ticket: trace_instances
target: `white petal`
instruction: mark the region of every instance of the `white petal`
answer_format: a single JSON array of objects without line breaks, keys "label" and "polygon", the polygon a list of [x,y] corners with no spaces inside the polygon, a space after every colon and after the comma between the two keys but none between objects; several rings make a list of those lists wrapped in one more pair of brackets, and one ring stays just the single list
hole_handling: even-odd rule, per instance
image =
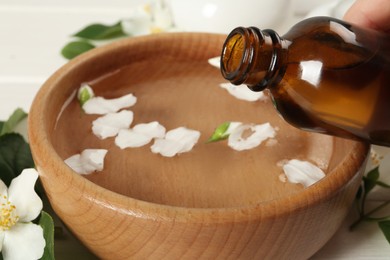
[{"label": "white petal", "polygon": [[251,102],[256,101],[263,99],[265,99],[265,95],[262,91],[258,92],[252,91],[245,85],[239,85],[237,86],[230,83],[223,83],[219,85],[230,93],[230,94],[238,99],[242,100],[251,101]]},{"label": "white petal", "polygon": [[149,143],[153,138],[153,137],[140,133],[138,133],[131,129],[124,129],[119,131],[118,135],[115,139],[115,144],[122,149],[140,147]]},{"label": "white petal", "polygon": [[163,138],[165,134],[166,130],[165,127],[160,124],[156,121],[153,121],[153,122],[141,124],[138,124],[133,127],[133,131],[137,133],[140,133],[149,136],[153,138]]},{"label": "white petal", "polygon": [[9,197],[9,201],[16,207],[15,212],[19,217],[19,222],[29,222],[35,219],[40,213],[42,209],[43,204],[40,198],[36,193],[34,189],[35,184],[38,177],[38,172],[34,169],[25,169],[19,176],[12,180],[8,191]]},{"label": "white petal", "polygon": [[80,154],[76,154],[74,155],[73,155],[64,160],[65,164],[69,166],[74,171],[80,174],[85,174],[83,164],[84,164],[81,160],[81,156]]},{"label": "white petal", "polygon": [[137,99],[136,97],[131,94],[130,94],[114,99],[107,99],[100,97],[94,97],[88,100],[83,106],[83,110],[88,114],[101,114],[101,115],[109,113],[113,113],[125,108],[132,106],[136,103]]},{"label": "white petal", "polygon": [[[246,150],[251,149],[258,146],[266,139],[275,137],[276,131],[269,123],[265,123],[260,125],[254,125],[244,124],[239,126],[235,128],[229,136],[228,141],[228,146],[238,151]],[[248,137],[243,136],[247,131],[251,132]]]},{"label": "white petal", "polygon": [[115,140],[116,145],[122,149],[126,148],[131,147],[131,148],[140,147],[147,144],[154,138],[160,138],[164,137],[166,129],[156,121],[154,121],[149,123],[139,124],[135,126],[131,129],[125,129],[121,130]]},{"label": "white petal", "polygon": [[7,201],[8,200],[7,196],[8,198],[8,189],[7,187],[1,179],[0,180],[0,204]]},{"label": "white petal", "polygon": [[219,56],[217,57],[216,57],[208,59],[208,63],[213,66],[217,68],[220,68],[220,63],[221,57]]},{"label": "white petal", "polygon": [[162,29],[165,30],[172,27],[173,23],[171,11],[170,10],[165,3],[164,4],[162,0],[156,0],[158,1],[154,1],[151,7],[152,15],[153,13],[154,26]]},{"label": "white petal", "polygon": [[240,122],[230,122],[229,126],[225,133],[226,134],[230,135],[235,129],[242,125],[242,123]]},{"label": "white petal", "polygon": [[124,110],[117,113],[110,113],[98,118],[92,122],[92,130],[95,135],[101,139],[106,139],[104,138],[116,136],[121,129],[128,129],[131,124],[133,120],[133,111]]},{"label": "white petal", "polygon": [[104,159],[107,153],[107,149],[85,149],[81,154],[77,154],[70,157],[64,161],[66,164],[76,172],[80,174],[89,174],[93,172],[100,171],[104,170]]},{"label": "white petal", "polygon": [[0,253],[2,250],[3,244],[4,242],[5,232],[1,230],[0,231]]},{"label": "white petal", "polygon": [[171,130],[166,133],[165,139],[178,142],[182,144],[182,148],[179,152],[181,153],[190,151],[197,142],[200,137],[200,132],[195,130],[189,129],[184,127],[181,127]]},{"label": "white petal", "polygon": [[150,33],[150,29],[152,26],[152,16],[150,10],[150,5],[146,5],[139,8],[134,9],[133,13],[130,14],[129,18],[121,21],[122,30],[128,35],[135,36],[145,35]]},{"label": "white petal", "polygon": [[380,179],[382,181],[386,183],[390,183],[390,154],[386,154],[381,161],[379,165]]},{"label": "white petal", "polygon": [[[379,181],[381,181],[389,185],[390,181],[390,154],[386,152],[384,156],[380,155],[379,154],[380,158],[379,169],[378,169],[380,174],[379,179]],[[373,189],[370,193],[369,195],[369,199],[372,200],[390,200],[390,195],[387,189],[384,188],[377,185]],[[379,165],[378,164],[373,167],[371,168],[373,168]],[[366,170],[368,171],[371,169],[367,168]]]},{"label": "white petal", "polygon": [[184,128],[186,127],[180,127],[175,129],[174,129],[167,132],[164,139],[155,139],[155,141],[151,148],[153,153],[159,153],[164,156],[171,157],[179,153],[189,152],[197,142],[200,136],[200,132],[195,130]]},{"label": "white petal", "polygon": [[39,226],[35,224],[31,223],[18,223],[5,233],[2,253],[5,260],[30,260],[40,259],[44,253],[45,241],[43,235],[43,229]]},{"label": "white petal", "polygon": [[294,159],[287,162],[283,167],[284,172],[289,182],[294,183],[299,183],[306,187],[311,185],[325,177],[325,173],[318,167],[308,162]]},{"label": "white petal", "polygon": [[183,144],[179,142],[173,140],[161,139],[155,139],[155,141],[153,145],[151,147],[151,151],[154,153],[158,153],[166,157],[172,157],[179,153],[183,148]]}]

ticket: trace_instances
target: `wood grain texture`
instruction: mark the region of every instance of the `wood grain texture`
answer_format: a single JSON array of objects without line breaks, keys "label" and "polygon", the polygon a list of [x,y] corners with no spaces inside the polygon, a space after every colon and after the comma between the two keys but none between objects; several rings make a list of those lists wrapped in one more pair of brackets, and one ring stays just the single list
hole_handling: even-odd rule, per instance
[{"label": "wood grain texture", "polygon": [[[360,143],[331,137],[320,138],[319,144],[330,147],[327,177],[316,185],[285,194],[273,199],[249,201],[253,193],[236,200],[236,196],[225,196],[225,202],[220,198],[207,201],[206,197],[200,200],[187,198],[185,203],[181,203],[182,194],[173,194],[161,199],[164,189],[168,192],[169,185],[162,183],[159,196],[148,195],[142,188],[134,194],[125,192],[121,185],[123,178],[110,178],[99,180],[93,177],[84,178],[76,174],[64,164],[63,160],[80,141],[77,137],[68,136],[61,141],[55,131],[59,112],[65,101],[81,83],[95,80],[100,76],[138,62],[150,62],[150,68],[161,73],[163,77],[173,76],[156,67],[156,61],[160,61],[162,69],[173,63],[203,62],[211,57],[219,56],[225,35],[177,33],[149,36],[121,41],[92,51],[75,59],[56,72],[44,85],[34,101],[29,118],[29,134],[32,151],[42,182],[56,213],[83,243],[99,257],[106,259],[261,259],[269,258],[288,259],[307,259],[326,243],[341,224],[349,209],[359,184],[369,146]],[[189,72],[184,71],[171,78],[170,82],[178,82],[182,79],[189,80]],[[209,73],[194,65],[203,75],[193,79],[202,84]],[[139,83],[153,76],[147,73],[137,72],[134,77],[140,76]],[[296,132],[298,136],[302,134],[306,140],[318,140],[305,133]],[[202,182],[195,183],[192,191],[195,195]],[[245,190],[245,184],[238,184],[237,189]],[[142,182],[142,176],[133,180]],[[158,181],[163,181],[160,177],[156,176]],[[305,150],[315,149],[311,146]],[[249,165],[242,168],[248,169]]]}]

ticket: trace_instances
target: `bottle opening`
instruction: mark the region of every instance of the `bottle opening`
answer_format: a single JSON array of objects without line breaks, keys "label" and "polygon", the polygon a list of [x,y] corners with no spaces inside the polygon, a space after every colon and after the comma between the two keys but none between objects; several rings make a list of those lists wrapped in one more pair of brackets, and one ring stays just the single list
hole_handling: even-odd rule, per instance
[{"label": "bottle opening", "polygon": [[248,53],[248,44],[244,28],[238,27],[231,32],[228,36],[224,44],[222,53],[221,58],[221,71],[224,78],[230,81],[234,84],[240,84],[244,81],[243,76],[243,72],[248,65],[246,61]]},{"label": "bottle opening", "polygon": [[224,53],[222,56],[222,62],[224,66],[224,70],[226,74],[234,74],[240,68],[243,57],[245,45],[245,41],[244,37],[240,34],[235,34],[232,36],[226,41],[224,49]]}]

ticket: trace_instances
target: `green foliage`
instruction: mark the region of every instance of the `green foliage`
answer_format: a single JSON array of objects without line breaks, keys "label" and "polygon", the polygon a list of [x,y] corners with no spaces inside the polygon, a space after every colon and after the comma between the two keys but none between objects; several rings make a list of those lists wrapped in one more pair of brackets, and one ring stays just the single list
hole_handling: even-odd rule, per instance
[{"label": "green foliage", "polygon": [[93,24],[89,25],[84,28],[75,34],[73,36],[77,37],[90,40],[103,40],[112,39],[120,37],[127,35],[123,32],[122,27],[120,22],[117,23],[113,25],[95,24]]},{"label": "green foliage", "polygon": [[363,177],[363,180],[364,190],[367,195],[376,185],[379,178],[379,167],[377,167],[371,170],[371,171],[367,173],[365,177]]},{"label": "green foliage", "polygon": [[5,134],[7,133],[11,133],[20,121],[27,117],[27,113],[25,113],[22,109],[18,108],[13,113],[9,118],[8,120],[4,122],[0,122],[0,136]]},{"label": "green foliage", "polygon": [[390,243],[390,216],[373,217],[375,213],[386,207],[390,205],[390,201],[385,201],[376,207],[367,212],[366,207],[366,202],[368,194],[376,187],[379,186],[386,189],[390,188],[390,185],[379,181],[380,174],[378,166],[367,173],[363,178],[363,182],[360,188],[356,197],[356,201],[359,214],[359,218],[352,224],[350,228],[353,229],[357,226],[363,221],[373,222],[371,221],[377,222],[379,227],[383,233],[389,243]]},{"label": "green foliage", "polygon": [[34,164],[33,160],[29,146],[21,135],[15,133],[11,133],[0,136],[0,177],[3,182],[8,186],[13,178],[17,176],[26,168],[33,168]]},{"label": "green foliage", "polygon": [[[8,186],[10,185],[11,181],[21,173],[25,168],[34,168],[34,163],[28,143],[24,139],[21,135],[13,132],[18,123],[28,115],[21,109],[16,109],[6,122],[2,121],[0,123],[0,179]],[[50,215],[43,211],[42,210],[39,220],[39,225],[43,228],[46,245],[42,259],[47,260],[54,260],[54,226],[53,221]],[[4,258],[0,253],[0,260]]]},{"label": "green foliage", "polygon": [[94,48],[95,48],[95,46],[87,41],[82,41],[75,41],[71,42],[64,46],[61,52],[61,53],[64,57],[68,59],[72,59],[77,56],[81,54]]},{"label": "green foliage", "polygon": [[39,220],[39,224],[43,229],[44,236],[46,243],[44,251],[44,253],[41,259],[44,260],[53,260],[55,259],[54,250],[54,232],[55,228],[54,226],[54,222],[51,216],[47,213],[43,211],[42,210]]},{"label": "green foliage", "polygon": [[67,44],[62,48],[61,52],[62,56],[68,59],[72,59],[77,56],[96,47],[91,41],[95,41],[108,40],[127,36],[122,29],[121,22],[118,22],[112,25],[96,24],[92,24],[85,27],[72,36],[78,38],[78,39]]}]

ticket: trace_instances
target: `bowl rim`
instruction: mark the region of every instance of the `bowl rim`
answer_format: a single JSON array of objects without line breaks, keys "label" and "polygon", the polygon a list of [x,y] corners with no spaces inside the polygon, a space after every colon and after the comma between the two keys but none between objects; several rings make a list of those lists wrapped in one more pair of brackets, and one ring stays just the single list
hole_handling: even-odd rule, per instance
[{"label": "bowl rim", "polygon": [[[51,76],[47,80],[40,89],[33,101],[28,119],[28,132],[31,149],[38,172],[44,172],[44,175],[52,175],[63,180],[68,179],[73,188],[76,187],[84,192],[83,196],[85,200],[90,200],[125,215],[129,215],[149,219],[154,219],[179,222],[202,222],[206,217],[209,223],[234,222],[240,220],[250,221],[260,217],[263,219],[281,216],[310,207],[335,196],[352,180],[359,177],[358,173],[364,166],[368,156],[370,145],[362,142],[353,141],[351,151],[340,163],[335,169],[328,173],[333,178],[325,178],[313,185],[293,194],[276,199],[243,206],[208,208],[197,208],[167,205],[136,199],[104,188],[71,170],[59,156],[50,142],[49,134],[45,130],[46,121],[44,113],[48,112],[45,105],[55,89],[55,85],[59,83],[67,73],[87,60],[99,57],[116,50],[135,46],[143,41],[166,40],[171,40],[177,37],[186,37],[190,39],[198,37],[226,37],[226,35],[213,33],[185,32],[174,32],[123,39],[89,51],[73,59],[61,67]],[[354,170],[348,171],[340,170],[340,165]],[[51,159],[47,160],[44,155],[50,155]],[[340,138],[333,137],[333,142]]]}]

